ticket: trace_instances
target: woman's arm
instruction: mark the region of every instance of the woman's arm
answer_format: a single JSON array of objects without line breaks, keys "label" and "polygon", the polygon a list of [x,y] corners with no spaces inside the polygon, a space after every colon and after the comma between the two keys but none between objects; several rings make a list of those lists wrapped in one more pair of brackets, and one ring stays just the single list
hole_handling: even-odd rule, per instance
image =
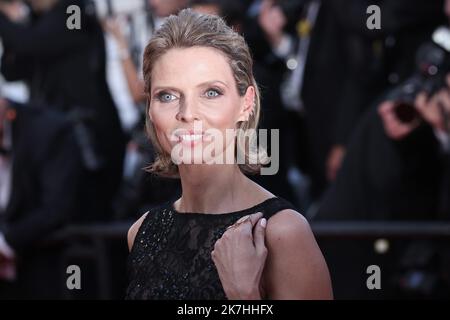
[{"label": "woman's arm", "polygon": [[282,210],[268,220],[266,232],[266,245],[268,249],[268,253],[263,276],[263,286],[267,299],[333,299],[331,282],[328,269],[323,256],[316,242],[308,223],[304,217],[294,210]]},{"label": "woman's arm", "polygon": [[138,231],[141,226],[143,221],[147,215],[149,213],[147,212],[136,221],[130,228],[127,234],[128,246],[130,253],[132,248]]}]

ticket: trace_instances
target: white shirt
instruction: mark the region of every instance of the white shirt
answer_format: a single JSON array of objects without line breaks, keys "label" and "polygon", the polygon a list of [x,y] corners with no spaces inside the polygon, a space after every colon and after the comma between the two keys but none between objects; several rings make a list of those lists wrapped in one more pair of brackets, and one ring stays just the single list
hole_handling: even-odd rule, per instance
[{"label": "white shirt", "polygon": [[[12,162],[9,156],[0,155],[0,214],[5,210],[8,204],[11,195],[12,181]],[[3,141],[0,141],[0,145],[1,145],[6,149],[10,149],[12,145],[11,128],[8,122],[5,122],[4,126]]]},{"label": "white shirt", "polygon": [[[133,129],[138,122],[140,117],[139,109],[135,105],[127,81],[124,69],[123,70],[122,59],[123,55],[114,37],[106,31],[105,35],[106,53],[106,79],[113,99],[117,108],[119,117],[124,131],[128,132]],[[130,48],[136,49],[139,57],[138,65],[136,66],[139,73],[139,78],[143,79],[142,74],[142,61],[144,50],[150,39],[153,32],[152,28],[147,23],[148,12],[132,12],[128,17],[122,16],[118,22],[125,36],[129,38],[130,44]]]},{"label": "white shirt", "polygon": [[275,55],[280,58],[285,58],[292,52],[293,40],[289,35],[283,34],[282,38],[278,46],[272,49]]},{"label": "white shirt", "polygon": [[[4,212],[9,202],[11,194],[12,186],[12,162],[9,156],[0,155],[0,214]],[[3,137],[3,141],[0,141],[1,145],[7,149],[11,148],[12,145],[11,128],[8,122],[5,122],[4,127]],[[5,239],[3,234],[0,231],[0,252],[4,255],[10,258],[14,257],[14,251],[8,244]],[[7,275],[11,271],[8,269]]]},{"label": "white shirt", "polygon": [[5,210],[9,202],[11,194],[11,188],[12,180],[11,182],[12,174],[12,164],[9,158],[0,155],[0,214]]},{"label": "white shirt", "polygon": [[434,133],[437,139],[440,143],[442,148],[445,153],[449,153],[450,151],[450,138],[449,134],[443,131],[434,129]]}]

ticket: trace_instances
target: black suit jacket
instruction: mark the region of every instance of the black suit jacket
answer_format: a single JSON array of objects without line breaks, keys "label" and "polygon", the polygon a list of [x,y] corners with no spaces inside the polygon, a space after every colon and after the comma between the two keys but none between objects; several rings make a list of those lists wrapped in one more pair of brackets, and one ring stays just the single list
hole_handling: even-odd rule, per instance
[{"label": "black suit jacket", "polygon": [[13,148],[12,153],[13,168],[12,181],[12,190],[9,202],[0,227],[5,236],[6,241],[20,254],[32,250],[40,241],[72,218],[74,212],[77,208],[77,198],[81,174],[81,162],[78,149],[72,134],[71,127],[61,115],[52,112],[40,110],[25,106],[16,105],[17,116],[12,125]]},{"label": "black suit jacket", "polygon": [[356,129],[349,143],[347,153],[337,178],[325,195],[316,219],[327,220],[399,220],[432,219],[437,218],[438,206],[441,188],[440,184],[443,174],[440,157],[440,147],[430,127],[424,124],[401,141],[394,141],[387,137],[383,128],[382,121],[374,108],[366,113]]},{"label": "black suit jacket", "polygon": [[[117,111],[108,88],[106,80],[105,45],[102,30],[93,10],[89,8],[87,0],[61,0],[47,12],[34,16],[29,25],[21,25],[10,21],[7,17],[0,13],[0,37],[4,46],[4,53],[2,57],[1,72],[6,79],[11,81],[22,80],[28,83],[30,91],[30,103],[34,105],[38,104],[66,112],[72,111],[76,108],[89,112],[93,118],[87,123],[93,132],[96,150],[105,160],[105,165],[111,176],[115,176],[120,179],[124,146],[125,141]],[[66,20],[70,17],[65,11],[69,5],[78,5],[81,10],[81,29],[69,30],[66,26]]]}]

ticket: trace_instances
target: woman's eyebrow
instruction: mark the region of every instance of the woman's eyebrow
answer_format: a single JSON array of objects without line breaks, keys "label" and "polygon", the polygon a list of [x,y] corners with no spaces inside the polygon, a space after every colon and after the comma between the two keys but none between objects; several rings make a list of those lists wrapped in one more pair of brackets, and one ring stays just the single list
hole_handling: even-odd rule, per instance
[{"label": "woman's eyebrow", "polygon": [[180,90],[176,88],[171,86],[157,86],[152,89],[152,91],[153,93],[159,90],[167,90],[178,91]]},{"label": "woman's eyebrow", "polygon": [[[223,85],[228,88],[228,85],[224,82],[220,80],[210,80],[212,81],[208,81],[198,84],[197,87],[203,87],[219,83]],[[177,88],[172,86],[167,86],[161,85],[163,86],[157,86],[152,89],[152,91],[153,93],[160,90],[164,90],[181,91]]]},{"label": "woman's eyebrow", "polygon": [[219,83],[223,85],[228,88],[228,86],[225,82],[218,80],[214,80],[210,81],[204,82],[196,86],[199,87],[204,87],[209,85],[213,85],[214,84]]}]

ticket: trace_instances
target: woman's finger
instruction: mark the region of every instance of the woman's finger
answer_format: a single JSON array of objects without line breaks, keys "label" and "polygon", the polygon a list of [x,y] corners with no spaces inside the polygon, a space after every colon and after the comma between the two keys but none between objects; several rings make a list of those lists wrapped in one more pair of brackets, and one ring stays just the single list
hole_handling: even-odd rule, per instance
[{"label": "woman's finger", "polygon": [[263,215],[262,212],[259,212],[255,213],[249,216],[249,220],[251,223],[251,224],[252,230],[253,228],[258,221],[259,220],[261,219]]},{"label": "woman's finger", "polygon": [[265,244],[265,233],[267,221],[265,218],[261,218],[257,223],[254,229],[253,234],[253,238],[255,247],[258,254],[265,254],[267,251]]}]

